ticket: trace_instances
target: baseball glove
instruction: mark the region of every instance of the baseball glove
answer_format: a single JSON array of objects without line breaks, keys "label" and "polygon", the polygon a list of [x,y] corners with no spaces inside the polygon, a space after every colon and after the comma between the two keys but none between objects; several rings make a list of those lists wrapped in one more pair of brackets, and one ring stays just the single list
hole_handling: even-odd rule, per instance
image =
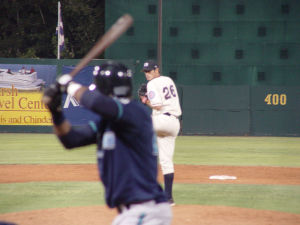
[{"label": "baseball glove", "polygon": [[142,97],[140,96],[146,96],[147,98],[147,85],[144,83],[139,87],[138,92],[138,96]]},{"label": "baseball glove", "polygon": [[147,84],[143,83],[138,90],[138,94],[139,98],[142,103],[146,104],[148,100],[147,93]]}]

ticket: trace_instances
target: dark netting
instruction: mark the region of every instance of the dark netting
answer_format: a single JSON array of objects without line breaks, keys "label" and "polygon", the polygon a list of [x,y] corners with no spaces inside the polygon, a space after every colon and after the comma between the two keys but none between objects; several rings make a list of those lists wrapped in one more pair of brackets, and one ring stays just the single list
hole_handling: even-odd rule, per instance
[{"label": "dark netting", "polygon": [[[162,70],[163,74],[170,76],[179,84],[192,85],[198,84],[217,85],[300,85],[300,77],[299,62],[300,58],[300,1],[288,0],[284,1],[276,0],[270,4],[270,0],[237,1],[219,0],[162,0]],[[143,1],[139,0],[106,0],[106,27],[110,26],[119,17],[125,13],[130,13],[134,18],[134,26],[125,33],[116,43],[106,50],[106,58],[126,58],[134,59],[137,63],[137,68],[142,66],[142,62],[147,59],[157,59],[158,21],[158,0]],[[142,82],[143,77],[137,82]]]}]

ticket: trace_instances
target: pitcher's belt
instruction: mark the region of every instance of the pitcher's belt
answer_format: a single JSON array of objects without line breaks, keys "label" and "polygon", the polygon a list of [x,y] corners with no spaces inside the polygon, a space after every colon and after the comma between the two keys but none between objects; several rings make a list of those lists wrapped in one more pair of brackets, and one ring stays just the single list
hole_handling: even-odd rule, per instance
[{"label": "pitcher's belt", "polygon": [[167,112],[162,114],[169,116],[173,116],[177,118],[178,118],[178,117]]}]

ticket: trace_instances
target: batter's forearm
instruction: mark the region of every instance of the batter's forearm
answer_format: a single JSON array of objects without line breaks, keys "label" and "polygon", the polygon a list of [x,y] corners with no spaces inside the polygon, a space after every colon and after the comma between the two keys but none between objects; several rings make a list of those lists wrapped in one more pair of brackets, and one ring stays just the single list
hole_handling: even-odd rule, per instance
[{"label": "batter's forearm", "polygon": [[79,102],[80,102],[83,95],[86,90],[88,90],[88,88],[83,86],[77,90],[74,95],[74,98]]},{"label": "batter's forearm", "polygon": [[63,123],[62,123],[59,125],[54,125],[54,131],[57,136],[61,136],[65,135],[70,132],[71,128],[71,124],[68,122],[70,121],[64,120]]},{"label": "batter's forearm", "polygon": [[63,125],[65,126],[59,128],[66,129],[68,130],[61,130],[64,135],[58,136],[58,137],[65,148],[70,149],[96,143],[97,139],[97,132],[88,124],[76,127],[71,126],[71,124],[66,121],[67,122]]}]

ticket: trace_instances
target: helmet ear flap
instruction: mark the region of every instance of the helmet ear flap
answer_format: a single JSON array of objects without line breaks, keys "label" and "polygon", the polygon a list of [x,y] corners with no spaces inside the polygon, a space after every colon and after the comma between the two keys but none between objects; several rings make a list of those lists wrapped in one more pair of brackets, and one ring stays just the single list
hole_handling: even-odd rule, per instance
[{"label": "helmet ear flap", "polygon": [[98,90],[103,94],[109,96],[109,95],[117,97],[131,97],[132,93],[132,75],[131,70],[130,70],[124,65],[123,64],[111,61],[108,61],[100,66],[96,66],[93,73],[94,77],[94,82]]}]

